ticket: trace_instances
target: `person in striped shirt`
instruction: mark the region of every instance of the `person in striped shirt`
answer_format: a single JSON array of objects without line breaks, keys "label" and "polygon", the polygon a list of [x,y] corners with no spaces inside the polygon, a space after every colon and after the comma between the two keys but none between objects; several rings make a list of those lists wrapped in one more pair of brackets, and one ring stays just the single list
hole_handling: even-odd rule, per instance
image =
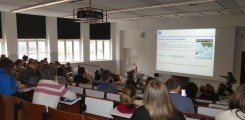
[{"label": "person in striped shirt", "polygon": [[37,85],[37,86],[34,91],[33,100],[32,102],[35,104],[39,104],[44,105],[57,109],[58,104],[60,100],[60,97],[62,97],[66,98],[70,100],[73,100],[77,98],[75,93],[70,91],[63,86],[63,85],[58,83],[55,79],[56,79],[56,67],[53,65],[44,65],[41,71],[41,79]]}]

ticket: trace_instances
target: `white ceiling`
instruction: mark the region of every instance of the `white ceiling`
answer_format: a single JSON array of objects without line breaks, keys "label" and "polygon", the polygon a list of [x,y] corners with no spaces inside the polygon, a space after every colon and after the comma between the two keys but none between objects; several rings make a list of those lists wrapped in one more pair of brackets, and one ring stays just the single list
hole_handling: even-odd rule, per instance
[{"label": "white ceiling", "polygon": [[[165,7],[148,9],[137,10],[124,12],[120,12],[112,13],[108,14],[110,20],[115,20],[136,19],[134,18],[140,19],[152,17],[157,18],[162,18],[164,19],[169,18],[192,17],[200,16],[219,15],[224,15],[245,14],[245,0],[217,0],[212,2],[200,3],[192,5],[182,5],[169,7]],[[105,9],[109,11],[116,10],[120,10],[139,7],[156,5],[168,3],[182,2],[189,1],[200,1],[198,0],[92,0],[92,7],[96,8]],[[24,11],[22,13],[50,16],[61,17],[73,15],[72,14],[73,9],[89,6],[89,0],[82,0],[78,2],[68,2],[40,8]],[[25,7],[31,5],[49,1],[53,0],[0,0],[0,10],[9,12],[14,9]]]}]

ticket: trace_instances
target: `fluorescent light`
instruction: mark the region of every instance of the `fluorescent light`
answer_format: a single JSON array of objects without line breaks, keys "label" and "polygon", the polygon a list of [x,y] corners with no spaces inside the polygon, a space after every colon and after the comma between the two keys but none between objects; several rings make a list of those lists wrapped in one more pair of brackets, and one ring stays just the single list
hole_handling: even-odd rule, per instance
[{"label": "fluorescent light", "polygon": [[32,9],[43,7],[52,5],[66,2],[70,1],[72,0],[56,0],[54,1],[50,1],[42,3],[35,5],[29,6],[22,8],[17,9],[10,11],[15,13],[19,12]]},{"label": "fluorescent light", "polygon": [[108,13],[110,13],[123,12],[130,11],[140,10],[147,9],[157,8],[164,7],[168,7],[175,6],[186,5],[199,3],[212,2],[216,0],[200,0],[198,1],[193,1],[179,2],[174,3],[162,4],[158,5],[146,6],[133,8],[123,9],[108,11]]}]

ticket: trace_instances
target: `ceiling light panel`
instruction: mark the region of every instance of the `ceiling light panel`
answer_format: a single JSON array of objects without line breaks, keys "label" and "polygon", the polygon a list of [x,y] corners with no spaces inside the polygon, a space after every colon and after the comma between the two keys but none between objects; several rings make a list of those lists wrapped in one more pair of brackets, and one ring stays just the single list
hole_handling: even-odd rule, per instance
[{"label": "ceiling light panel", "polygon": [[217,3],[215,2],[207,2],[205,3],[196,3],[198,4],[193,6],[187,5],[174,6],[177,8],[187,12],[201,11],[212,10],[218,9],[222,9],[224,8]]},{"label": "ceiling light panel", "polygon": [[52,5],[58,4],[70,1],[72,0],[52,0],[54,1],[42,2],[42,3],[30,6],[22,7],[24,8],[18,8],[10,11],[13,12],[14,12],[14,13],[28,10],[39,8]]},{"label": "ceiling light panel", "polygon": [[241,9],[232,9],[228,11],[232,14],[244,14],[243,10]]},{"label": "ceiling light panel", "polygon": [[108,19],[113,18],[111,19],[115,19],[118,18],[116,19],[121,18],[129,18],[143,16],[143,15],[133,13],[125,12],[119,12],[121,13],[116,13],[108,14],[109,18],[108,16]]},{"label": "ceiling light panel", "polygon": [[184,12],[186,12],[182,10],[175,7],[166,7],[162,8],[162,9],[172,12],[177,13]]},{"label": "ceiling light panel", "polygon": [[137,1],[146,5],[155,5],[161,3],[154,0],[134,0]]},{"label": "ceiling light panel", "polygon": [[245,8],[241,8],[241,11],[242,9],[245,14]]},{"label": "ceiling light panel", "polygon": [[237,4],[239,7],[245,7],[245,0],[234,0]]},{"label": "ceiling light panel", "polygon": [[218,3],[223,7],[227,9],[232,8],[237,8],[238,6],[234,0],[216,0],[217,4]]},{"label": "ceiling light panel", "polygon": [[158,2],[161,3],[169,3],[182,2],[191,1],[189,0],[153,0]]},{"label": "ceiling light panel", "polygon": [[144,9],[140,10],[130,11],[132,12],[145,15],[152,15],[167,14],[172,14],[177,12],[173,12],[159,8],[155,8],[153,9]]}]

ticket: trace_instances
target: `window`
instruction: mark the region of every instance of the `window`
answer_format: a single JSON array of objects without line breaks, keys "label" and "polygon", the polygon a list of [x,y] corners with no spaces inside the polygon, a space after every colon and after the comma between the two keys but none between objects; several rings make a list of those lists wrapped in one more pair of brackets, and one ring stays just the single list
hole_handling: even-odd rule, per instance
[{"label": "window", "polygon": [[96,60],[111,60],[111,45],[110,40],[90,40],[90,59],[91,61]]},{"label": "window", "polygon": [[58,40],[58,60],[61,62],[72,62],[79,61],[81,60],[80,53],[81,53],[80,50],[80,40],[71,40],[65,39],[67,40]]},{"label": "window", "polygon": [[49,62],[50,60],[50,55],[47,49],[46,40],[44,39],[19,39],[18,42],[18,54],[20,59],[21,59],[23,55],[27,55],[30,59],[31,58],[39,60],[43,60],[44,58],[48,58]]}]

